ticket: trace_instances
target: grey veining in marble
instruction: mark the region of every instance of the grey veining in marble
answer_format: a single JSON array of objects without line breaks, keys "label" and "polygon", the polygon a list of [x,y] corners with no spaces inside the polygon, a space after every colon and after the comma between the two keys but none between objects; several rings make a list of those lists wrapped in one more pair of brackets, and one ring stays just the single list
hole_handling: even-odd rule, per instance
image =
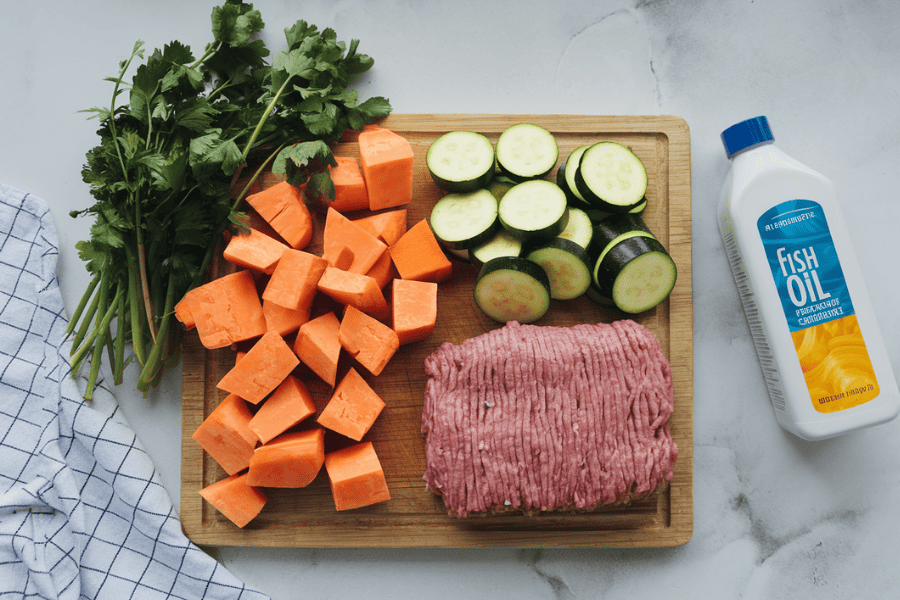
[{"label": "grey veining in marble", "polygon": [[[396,112],[675,114],[689,122],[692,140],[694,335],[694,536],[685,546],[672,549],[624,550],[410,550],[218,549],[219,559],[242,579],[280,600],[301,597],[570,599],[575,598],[770,599],[895,598],[900,596],[900,465],[900,421],[824,442],[804,442],[782,431],[775,422],[716,226],[715,207],[728,164],[718,134],[737,120],[767,114],[781,149],[830,177],[836,183],[896,372],[900,366],[900,322],[893,299],[900,293],[895,247],[900,200],[900,3],[886,0],[743,0],[544,2],[405,1],[308,3],[266,0],[254,3],[267,21],[269,47],[277,47],[279,30],[299,18],[336,29],[342,39],[358,38],[377,64],[361,83],[365,94],[389,96]],[[66,304],[73,308],[87,279],[73,246],[87,235],[88,222],[70,220],[66,213],[90,202],[79,174],[85,151],[94,144],[94,124],[76,111],[109,101],[106,82],[139,37],[152,49],[174,39],[202,48],[212,3],[162,0],[153,3],[88,0],[77,3],[46,0],[5,5],[0,26],[0,181],[39,195],[51,205],[61,235],[60,277]],[[146,401],[125,386],[116,391],[120,404],[157,465],[173,500],[179,497],[180,381],[175,376]]]}]

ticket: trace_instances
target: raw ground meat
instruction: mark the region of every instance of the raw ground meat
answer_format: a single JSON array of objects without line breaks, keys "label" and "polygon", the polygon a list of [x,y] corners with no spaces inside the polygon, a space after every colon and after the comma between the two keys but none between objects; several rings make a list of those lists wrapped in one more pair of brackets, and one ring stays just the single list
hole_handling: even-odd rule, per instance
[{"label": "raw ground meat", "polygon": [[457,345],[446,342],[425,360],[427,382],[421,428],[425,438],[426,470],[424,476],[428,489],[442,497],[450,516],[461,516],[511,510],[534,512],[589,509],[653,491],[672,477],[678,449],[670,434],[668,421],[673,409],[673,387],[670,366],[652,332],[629,319],[606,324],[557,327],[510,323]]}]

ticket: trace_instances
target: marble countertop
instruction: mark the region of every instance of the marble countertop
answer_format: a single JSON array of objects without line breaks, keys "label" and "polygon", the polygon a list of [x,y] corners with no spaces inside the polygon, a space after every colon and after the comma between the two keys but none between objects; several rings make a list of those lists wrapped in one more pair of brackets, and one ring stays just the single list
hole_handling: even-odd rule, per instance
[{"label": "marble countertop", "polygon": [[[684,598],[887,598],[900,592],[900,510],[900,420],[825,442],[804,442],[777,426],[716,224],[716,202],[729,165],[718,135],[735,121],[767,114],[780,148],[834,180],[896,372],[900,366],[900,317],[890,299],[900,292],[892,243],[900,215],[900,4],[886,1],[795,0],[512,2],[373,2],[293,3],[263,0],[254,3],[266,19],[269,48],[279,47],[281,29],[300,19],[336,30],[340,39],[358,38],[377,64],[363,79],[364,95],[387,95],[396,112],[624,114],[672,114],[688,121],[692,142],[694,338],[694,535],[686,545],[669,549],[439,550],[218,548],[216,557],[241,579],[278,600],[297,597],[297,589],[311,597],[448,598],[461,596],[530,599],[651,597]],[[151,49],[177,39],[199,49],[207,41],[211,2],[86,0],[76,3],[49,0],[5,6],[0,38],[3,73],[0,100],[0,181],[43,198],[52,208],[60,236],[59,276],[66,305],[73,310],[88,279],[73,245],[88,236],[88,221],[68,217],[69,211],[91,202],[80,174],[85,151],[94,145],[96,123],[77,111],[107,102],[110,77],[139,38]],[[145,400],[127,382],[114,390],[119,403],[153,460],[176,506],[180,495],[180,373],[174,373]]]}]

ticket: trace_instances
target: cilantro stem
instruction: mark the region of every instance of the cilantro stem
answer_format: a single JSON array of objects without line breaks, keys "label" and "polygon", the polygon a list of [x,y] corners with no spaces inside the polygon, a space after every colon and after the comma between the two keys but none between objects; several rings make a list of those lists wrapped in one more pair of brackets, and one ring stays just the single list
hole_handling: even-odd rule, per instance
[{"label": "cilantro stem", "polygon": [[[78,372],[74,365],[79,365],[88,351],[102,332],[107,330],[112,319],[115,314],[119,295],[122,294],[122,290],[118,289],[115,301],[111,303],[98,326],[93,329],[85,342],[73,356],[72,360],[73,366],[73,373]],[[92,397],[92,391],[96,385],[96,379],[99,372],[99,360],[95,372],[94,361],[92,360],[91,376],[88,381],[87,388],[84,398],[89,401]],[[98,352],[95,347],[94,356],[102,355],[102,352]]]},{"label": "cilantro stem", "polygon": [[135,44],[131,55],[121,68],[119,77],[116,79],[109,111],[110,116],[109,120],[112,137],[122,171],[124,182],[128,183],[129,179],[128,174],[122,154],[121,147],[118,137],[115,115],[115,103],[120,91],[120,85],[131,63],[136,56],[143,56],[143,52],[141,49],[143,45],[143,41],[138,40]]},{"label": "cilantro stem", "polygon": [[117,320],[114,355],[111,360],[111,364],[114,369],[114,384],[119,385],[123,382],[124,369],[127,364],[124,357],[126,336],[126,314],[127,294],[118,294],[118,300],[116,308]]},{"label": "cilantro stem", "polygon": [[140,282],[148,329],[152,339],[155,343],[157,337],[157,333],[153,317],[154,313],[149,288],[149,282],[147,276],[146,257],[141,220],[141,209],[139,201],[135,201],[134,205],[135,215],[135,232],[137,244],[138,278]]},{"label": "cilantro stem", "polygon": [[293,76],[289,76],[285,80],[283,84],[269,103],[262,117],[257,124],[246,145],[242,154],[244,160],[246,160],[255,143],[258,136],[269,116],[272,112],[279,98],[286,88],[288,84],[293,78]]},{"label": "cilantro stem", "polygon": [[68,323],[66,330],[66,335],[68,336],[74,331],[81,316],[100,280],[100,276],[99,273],[95,273]]},{"label": "cilantro stem", "polygon": [[168,343],[168,338],[171,316],[174,312],[175,296],[175,278],[174,273],[170,272],[168,282],[165,303],[164,315],[160,327],[160,333],[155,341],[147,360],[138,378],[137,389],[146,393],[152,383],[157,377],[162,367],[161,355]]},{"label": "cilantro stem", "polygon": [[96,314],[99,304],[101,293],[95,294],[91,303],[73,339],[73,350],[80,347]]},{"label": "cilantro stem", "polygon": [[133,250],[129,244],[125,244],[128,279],[128,286],[127,290],[133,352],[138,361],[142,366],[145,362],[144,336],[143,332],[141,306],[141,294],[139,290],[139,280],[140,276],[137,270],[137,266]]}]

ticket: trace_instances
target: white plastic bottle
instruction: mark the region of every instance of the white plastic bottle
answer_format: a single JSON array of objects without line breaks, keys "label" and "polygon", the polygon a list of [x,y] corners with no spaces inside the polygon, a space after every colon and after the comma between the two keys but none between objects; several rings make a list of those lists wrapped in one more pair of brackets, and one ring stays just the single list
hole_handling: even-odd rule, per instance
[{"label": "white plastic bottle", "polygon": [[777,149],[766,118],[761,116],[736,124],[722,132],[722,141],[733,164],[723,187],[719,207],[719,225],[779,425],[805,440],[819,440],[892,420],[900,411],[900,393],[831,181]]}]

